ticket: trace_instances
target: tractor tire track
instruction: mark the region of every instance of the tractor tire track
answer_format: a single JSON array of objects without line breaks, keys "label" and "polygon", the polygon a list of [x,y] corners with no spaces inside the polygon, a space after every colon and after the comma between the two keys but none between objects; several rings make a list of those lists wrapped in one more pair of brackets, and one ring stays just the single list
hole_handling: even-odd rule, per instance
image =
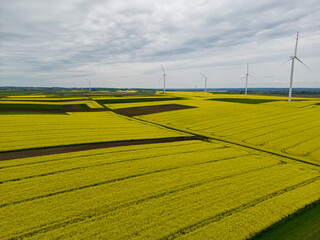
[{"label": "tractor tire track", "polygon": [[95,183],[77,187],[60,191],[55,192],[42,195],[18,201],[7,203],[0,205],[0,208],[8,206],[36,200],[53,196],[66,193],[94,187],[112,183],[126,180],[149,175],[152,174],[179,169],[205,164],[223,161],[230,160],[242,157],[257,155],[255,154],[246,154],[242,155],[236,156],[226,158],[211,160],[203,162],[179,166],[156,170],[148,172],[134,174],[132,175],[114,179],[110,179],[108,180]]},{"label": "tractor tire track", "polygon": [[180,229],[179,230],[161,238],[158,239],[161,240],[168,240],[175,239],[185,234],[187,234],[204,227],[212,223],[217,222],[226,217],[231,216],[231,215],[242,211],[248,208],[253,207],[258,204],[270,199],[274,198],[287,192],[292,191],[298,188],[305,186],[314,182],[320,180],[320,176],[319,176],[312,178],[297,184],[284,188],[280,190],[259,198],[251,202],[246,203],[239,206],[223,212],[217,215],[212,216],[193,224]]},{"label": "tractor tire track", "polygon": [[31,231],[26,232],[15,237],[9,239],[22,239],[26,237],[31,237],[37,234],[51,231],[60,228],[65,227],[68,225],[73,224],[84,221],[94,218],[97,220],[115,211],[128,207],[143,203],[144,202],[155,199],[158,199],[167,195],[177,193],[201,186],[210,183],[221,180],[243,175],[254,172],[257,172],[265,169],[272,168],[279,165],[286,164],[285,162],[279,162],[279,163],[242,172],[219,177],[216,177],[202,181],[200,181],[166,191],[140,199],[124,203],[117,206],[112,207],[108,207],[102,210],[101,209],[93,214],[80,216],[78,217],[65,220],[46,225]]},{"label": "tractor tire track", "polygon": [[[169,154],[158,154],[154,156],[147,157],[143,157],[131,159],[127,159],[118,161],[109,162],[97,164],[86,166],[77,167],[66,169],[51,172],[40,174],[32,175],[19,178],[10,179],[2,181],[0,181],[0,184],[11,182],[24,180],[34,178],[47,176],[62,173],[81,169],[85,169],[95,167],[109,165],[117,164],[119,163],[136,161],[146,159],[153,157],[153,158],[157,157],[172,156],[179,155],[185,153],[191,153],[208,150],[215,149],[221,149],[219,148],[203,148],[205,149],[196,150],[192,150],[184,152],[173,153]],[[224,147],[220,148],[224,150]]]}]

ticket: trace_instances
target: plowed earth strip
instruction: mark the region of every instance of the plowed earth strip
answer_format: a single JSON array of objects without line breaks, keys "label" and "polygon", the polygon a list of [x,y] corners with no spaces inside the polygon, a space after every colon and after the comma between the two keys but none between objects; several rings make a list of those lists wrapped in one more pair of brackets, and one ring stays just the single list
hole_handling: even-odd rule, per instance
[{"label": "plowed earth strip", "polygon": [[164,105],[146,106],[142,107],[138,107],[124,108],[114,110],[116,111],[116,112],[129,117],[141,115],[144,115],[156,113],[170,111],[186,109],[195,108],[197,107],[183,105],[177,104],[166,104]]},{"label": "plowed earth strip", "polygon": [[195,136],[189,137],[177,137],[167,138],[147,139],[139,140],[123,141],[111,142],[97,143],[93,143],[77,145],[65,146],[55,147],[36,149],[30,149],[8,152],[0,153],[0,161],[16,159],[30,157],[42,156],[47,155],[65,153],[80,151],[97,149],[114,147],[123,146],[140,145],[144,144],[163,143],[180,141],[199,140],[203,140],[202,138]]}]

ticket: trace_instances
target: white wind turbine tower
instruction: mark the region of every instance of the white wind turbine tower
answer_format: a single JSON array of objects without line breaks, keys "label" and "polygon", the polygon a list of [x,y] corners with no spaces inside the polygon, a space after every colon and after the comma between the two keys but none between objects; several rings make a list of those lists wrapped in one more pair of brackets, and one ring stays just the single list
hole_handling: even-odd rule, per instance
[{"label": "white wind turbine tower", "polygon": [[166,75],[168,74],[166,74],[164,69],[162,65],[161,65],[163,73],[163,74],[159,81],[161,81],[163,79],[164,84],[163,89],[163,94],[165,94],[165,85]]},{"label": "white wind turbine tower", "polygon": [[299,32],[297,32],[296,42],[294,56],[291,56],[289,60],[284,63],[284,64],[291,60],[292,61],[291,66],[290,84],[289,92],[289,96],[288,101],[291,102],[292,92],[293,77],[294,67],[294,60],[296,59],[305,66],[309,69],[311,70],[308,66],[301,61],[296,55],[297,54],[297,50],[298,40]]},{"label": "white wind turbine tower", "polygon": [[202,73],[200,74],[204,77],[205,81],[205,95],[207,91],[207,77],[203,74]]},{"label": "white wind turbine tower", "polygon": [[91,81],[87,79],[86,80],[88,81],[89,87],[89,93],[91,90]]},{"label": "white wind turbine tower", "polygon": [[247,95],[247,90],[248,82],[248,78],[249,76],[255,78],[253,76],[249,74],[249,65],[247,62],[247,72],[245,76],[244,76],[246,79],[245,91],[245,95]]}]

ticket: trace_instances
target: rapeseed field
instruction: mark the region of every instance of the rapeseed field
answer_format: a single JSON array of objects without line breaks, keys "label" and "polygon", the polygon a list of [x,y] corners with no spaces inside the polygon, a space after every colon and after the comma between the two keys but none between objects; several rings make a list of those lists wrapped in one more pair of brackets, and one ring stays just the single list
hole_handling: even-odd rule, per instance
[{"label": "rapeseed field", "polygon": [[[171,111],[140,116],[140,118],[193,133],[246,145],[257,147],[266,150],[270,150],[303,158],[315,162],[320,163],[320,148],[319,144],[320,138],[320,107],[319,109],[320,100],[314,99],[298,99],[294,102],[288,103],[286,98],[280,97],[256,96],[245,97],[242,95],[208,95],[201,94],[201,96],[187,100],[173,101],[176,103],[197,107],[191,109],[180,111]],[[126,104],[107,105],[115,109],[142,106],[142,104],[130,103]],[[178,96],[188,96],[186,94]],[[175,97],[178,93],[172,95]]]},{"label": "rapeseed field", "polygon": [[[319,99],[296,99],[290,104],[280,97],[229,95],[180,92],[171,92],[167,95],[114,97],[96,96],[78,103],[94,108],[104,108],[103,112],[67,112],[63,114],[11,114],[1,113],[0,166],[0,239],[229,239],[248,239],[320,199],[320,147],[318,143],[320,127]],[[126,145],[87,150],[75,149],[68,153],[43,152],[37,155],[37,151],[47,148],[58,149],[64,146],[72,146],[96,144],[102,142],[125,142]],[[138,107],[140,115],[128,118],[121,109],[128,109]],[[194,107],[176,110],[170,109],[173,104]],[[26,156],[30,149],[36,154]],[[15,100],[22,100],[27,98],[17,96]],[[143,115],[143,107],[150,109]],[[181,141],[181,137],[195,137]],[[158,143],[147,142],[158,138]],[[165,112],[163,106],[169,106]]]}]

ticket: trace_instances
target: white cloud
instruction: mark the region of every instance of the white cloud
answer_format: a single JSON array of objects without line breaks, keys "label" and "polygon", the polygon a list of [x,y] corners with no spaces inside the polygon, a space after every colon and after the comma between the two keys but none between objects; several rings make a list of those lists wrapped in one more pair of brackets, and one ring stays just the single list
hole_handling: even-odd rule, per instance
[{"label": "white cloud", "polygon": [[243,82],[238,78],[244,73],[246,62],[251,62],[251,71],[258,77],[251,83],[253,87],[287,87],[289,70],[287,65],[279,69],[279,65],[293,54],[296,31],[301,31],[298,52],[299,57],[314,70],[310,71],[300,66],[296,67],[295,82],[297,87],[320,87],[319,70],[320,51],[319,47],[320,37],[320,8],[317,0],[297,1],[254,0],[228,1],[174,1],[162,0],[150,1],[134,0],[130,1],[118,0],[101,1],[79,0],[67,1],[13,0],[0,3],[0,86],[51,86],[80,87],[86,85],[85,78],[90,78],[93,86],[108,87],[160,87],[158,80],[162,63],[168,71],[168,87],[193,87],[195,79],[200,78],[200,71],[211,77],[210,87],[243,87]]}]

